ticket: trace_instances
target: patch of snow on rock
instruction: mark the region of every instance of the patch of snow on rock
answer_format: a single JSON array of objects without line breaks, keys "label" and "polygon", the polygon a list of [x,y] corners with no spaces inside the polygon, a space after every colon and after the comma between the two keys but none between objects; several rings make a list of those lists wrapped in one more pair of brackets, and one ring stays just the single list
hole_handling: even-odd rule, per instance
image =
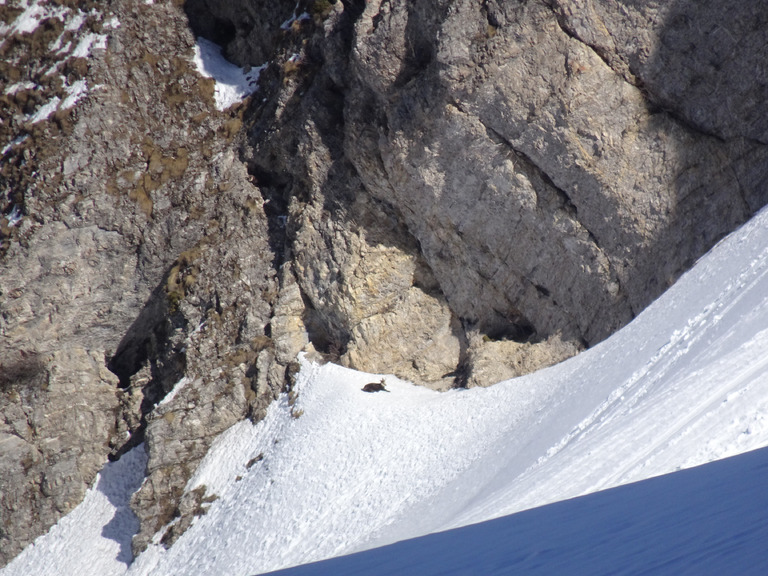
[{"label": "patch of snow on rock", "polygon": [[172,390],[163,398],[159,401],[158,405],[162,405],[170,402],[176,395],[184,386],[192,380],[185,376],[180,379],[174,386]]},{"label": "patch of snow on rock", "polygon": [[22,215],[18,205],[14,205],[12,210],[9,214],[5,216],[7,222],[7,226],[10,227],[16,226],[22,219]]},{"label": "patch of snow on rock", "polygon": [[68,96],[63,101],[60,106],[60,109],[64,110],[73,107],[82,97],[86,95],[88,91],[87,82],[84,78],[81,80],[77,81],[66,89]]},{"label": "patch of snow on rock", "polygon": [[193,61],[199,73],[205,77],[212,78],[216,81],[214,95],[216,108],[222,111],[240,102],[258,89],[258,80],[260,73],[267,64],[254,68],[247,72],[225,59],[221,52],[221,47],[205,38],[198,38],[194,53]]},{"label": "patch of snow on rock", "polygon": [[[94,50],[106,50],[108,35],[89,32],[85,22],[93,18],[100,20],[102,16],[101,12],[92,9],[89,13],[60,6],[53,2],[22,0],[16,4],[24,11],[10,24],[0,23],[0,47],[4,44],[6,39],[21,34],[30,34],[35,32],[42,21],[53,18],[60,20],[65,25],[62,34],[48,45],[49,52],[64,59],[58,59],[44,72],[38,77],[42,78],[57,73],[66,60],[66,54],[70,52],[68,58],[90,58]],[[63,78],[64,94],[53,95],[45,93],[43,87],[31,81],[18,82],[6,87],[4,91],[4,95],[12,95],[22,90],[43,90],[44,96],[49,96],[47,102],[26,117],[26,121],[34,124],[48,119],[59,109],[64,110],[75,106],[88,92],[88,86],[85,78],[70,84]],[[120,26],[118,19],[113,17],[104,22],[102,26],[104,30],[114,29]],[[7,153],[16,144],[12,142],[2,149],[2,154]],[[74,39],[65,41],[66,33],[74,33]]]},{"label": "patch of snow on rock", "polygon": [[113,16],[108,20],[104,22],[103,27],[103,28],[108,29],[115,29],[119,28],[121,24],[117,17]]},{"label": "patch of snow on rock", "polygon": [[41,107],[30,117],[29,121],[34,124],[47,119],[58,109],[59,104],[61,101],[59,97],[55,96]]},{"label": "patch of snow on rock", "polygon": [[19,144],[25,141],[28,137],[28,135],[24,135],[16,138],[9,143],[5,146],[3,148],[0,152],[0,156],[4,156],[7,153],[14,147]]},{"label": "patch of snow on rock", "polygon": [[296,6],[293,11],[292,16],[281,24],[281,29],[286,30],[290,29],[292,25],[295,21],[299,21],[309,19],[310,17],[309,13],[305,12],[301,14],[297,15],[297,12],[299,8],[299,3],[297,2]]},{"label": "patch of snow on rock", "polygon": [[50,6],[44,6],[42,2],[35,2],[30,6],[26,1],[22,5],[25,9],[16,19],[12,24],[8,25],[4,24],[0,24],[0,35],[4,36],[19,33],[21,34],[34,32],[42,21],[49,18],[57,18],[64,21],[65,17],[70,10],[66,7]]},{"label": "patch of snow on rock", "polygon": [[65,26],[64,31],[74,31],[79,30],[85,21],[85,14],[79,10],[73,17],[69,19]]},{"label": "patch of snow on rock", "polygon": [[13,84],[7,87],[4,92],[5,95],[12,95],[22,90],[33,90],[37,85],[29,81],[21,81]]},{"label": "patch of snow on rock", "polygon": [[72,57],[81,58],[87,58],[91,53],[92,49],[106,49],[106,36],[94,33],[90,33],[83,37],[80,41],[72,54]]}]

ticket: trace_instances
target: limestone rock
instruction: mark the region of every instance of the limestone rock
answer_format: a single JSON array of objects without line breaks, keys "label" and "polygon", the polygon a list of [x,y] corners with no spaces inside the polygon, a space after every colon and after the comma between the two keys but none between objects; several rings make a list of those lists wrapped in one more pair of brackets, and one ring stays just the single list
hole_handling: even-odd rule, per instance
[{"label": "limestone rock", "polygon": [[761,79],[768,51],[765,41],[765,32],[768,21],[768,5],[763,0],[737,9],[716,0],[676,0],[672,2],[642,2],[627,4],[585,1],[567,2],[557,0],[552,3],[563,28],[592,49],[615,70],[648,93],[655,102],[694,130],[712,135],[723,140],[745,139],[768,143],[768,121],[765,114],[768,100],[768,87]]},{"label": "limestone rock", "polygon": [[375,373],[394,373],[413,382],[423,383],[432,388],[447,389],[454,386],[454,372],[459,362],[461,350],[459,335],[462,327],[452,314],[444,300],[428,295],[418,288],[412,286],[400,300],[394,302],[389,310],[363,320],[353,328],[348,351],[341,359],[343,363],[364,371]]},{"label": "limestone rock", "polygon": [[297,356],[308,344],[307,332],[303,322],[303,317],[305,310],[301,291],[296,281],[289,262],[283,268],[283,280],[281,288],[271,321],[271,330],[274,335],[275,356],[278,361],[285,365],[296,361]]},{"label": "limestone rock", "polygon": [[478,335],[469,338],[471,343],[468,352],[466,380],[466,387],[485,386],[532,372],[542,366],[550,366],[577,354],[580,350],[573,342],[563,341],[559,335],[555,334],[542,343],[518,342],[508,340],[494,341]]},{"label": "limestone rock", "polygon": [[[652,98],[607,65],[594,49],[561,29],[557,16],[546,3],[487,3],[485,8],[471,2],[443,4],[433,10],[424,3],[371,3],[355,26],[357,42],[351,56],[351,92],[345,112],[348,154],[370,194],[394,204],[419,244],[454,312],[488,330],[500,325],[534,331],[541,339],[560,332],[565,339],[593,344],[620,327],[672,282],[700,253],[751,213],[755,204],[744,199],[758,195],[765,202],[765,192],[755,188],[744,194],[737,172],[743,172],[744,156],[764,158],[766,147],[740,139],[724,141],[690,129],[689,124],[661,111]],[[751,162],[749,181],[757,182],[766,164]],[[647,33],[649,51],[658,43],[658,35]],[[375,57],[382,52],[392,53],[392,61]]]},{"label": "limestone rock", "polygon": [[[150,477],[135,500],[145,533],[176,508],[175,498],[216,433],[246,416],[257,402],[252,389],[256,359],[272,310],[270,295],[278,290],[262,196],[237,154],[235,138],[243,120],[234,111],[219,113],[213,105],[213,80],[202,78],[192,65],[193,37],[183,12],[171,2],[146,3],[132,0],[98,8],[84,23],[105,34],[106,48],[95,50],[83,72],[91,89],[88,97],[67,112],[33,125],[18,122],[18,109],[1,107],[3,133],[11,126],[24,144],[4,151],[1,210],[6,214],[13,202],[21,211],[21,222],[3,229],[0,265],[0,364],[24,367],[19,358],[57,358],[79,349],[96,364],[87,379],[63,368],[19,368],[22,380],[52,373],[60,383],[82,382],[77,396],[63,384],[29,396],[4,394],[2,408],[14,434],[26,434],[24,414],[70,404],[79,415],[81,401],[104,411],[81,444],[82,455],[73,456],[67,442],[71,422],[49,418],[48,445],[61,450],[60,458],[41,453],[33,437],[3,456],[3,481],[14,489],[3,493],[3,510],[13,510],[10,521],[3,520],[0,561],[7,560],[79,502],[87,486],[110,453],[114,458],[146,438]],[[181,415],[176,425],[166,427],[152,415],[158,402],[186,375],[195,398],[182,407],[170,406]],[[5,43],[4,69],[10,74],[33,75],[37,64],[20,56],[29,39],[15,36]],[[105,21],[120,22],[110,28],[102,27]]]},{"label": "limestone rock", "polygon": [[117,377],[105,368],[103,351],[74,347],[49,353],[3,354],[0,367],[0,442],[3,447],[0,453],[0,560],[4,564],[13,557],[46,526],[53,523],[80,503],[87,489],[104,463],[114,436],[118,403],[116,394]]},{"label": "limestone rock", "polygon": [[[259,390],[256,384],[261,371],[270,371],[274,362],[259,365],[259,355],[269,343],[264,330],[272,315],[272,308],[265,296],[276,289],[275,273],[271,268],[265,217],[261,211],[258,192],[250,183],[243,167],[229,152],[217,159],[222,178],[228,184],[227,193],[219,197],[217,220],[208,223],[206,236],[195,246],[181,255],[167,274],[164,289],[158,296],[165,305],[175,303],[175,310],[167,310],[166,343],[151,347],[147,359],[157,367],[145,387],[157,390],[154,402],[160,402],[146,416],[145,446],[148,452],[147,480],[131,502],[141,522],[140,532],[134,539],[134,551],[140,553],[158,530],[165,529],[168,544],[181,534],[188,518],[164,528],[174,518],[185,484],[217,435],[246,416],[253,407],[269,403],[282,389],[282,379],[275,387]],[[118,351],[118,356],[135,357],[145,346],[146,322],[153,322],[152,316],[136,321]]]},{"label": "limestone rock", "polygon": [[275,0],[268,2],[253,3],[236,0],[189,0],[184,3],[184,10],[196,35],[205,37],[224,47],[224,54],[232,61],[242,66],[258,66],[264,64],[271,56],[277,39],[292,22],[305,11],[302,3],[291,0]]},{"label": "limestone rock", "polygon": [[[600,341],[628,321],[676,279],[704,251],[766,201],[764,147],[747,128],[729,137],[701,129],[685,109],[671,110],[662,95],[664,87],[695,82],[690,75],[677,79],[655,75],[654,53],[662,62],[673,54],[662,45],[677,21],[674,14],[695,12],[688,23],[719,22],[718,8],[681,2],[668,10],[643,2],[626,18],[611,4],[592,11],[592,3],[373,2],[344,4],[303,44],[294,46],[305,66],[283,78],[251,135],[253,170],[264,174],[269,194],[282,198],[297,279],[309,305],[307,325],[312,342],[358,368],[380,368],[392,361],[403,376],[425,380],[403,366],[429,349],[428,340],[402,339],[401,362],[387,354],[374,361],[372,334],[410,333],[410,327],[390,305],[411,302],[411,268],[421,261],[433,280],[429,294],[444,302],[461,325],[451,346],[461,348],[465,329],[542,350],[526,356],[528,371]],[[748,55],[738,65],[759,61],[764,33],[750,27]],[[692,70],[703,65],[703,53],[690,51],[674,56]],[[568,353],[549,354],[551,339],[562,340]],[[460,353],[457,362],[471,364],[478,355]],[[611,35],[605,36],[602,18],[610,18]],[[744,106],[757,106],[739,89]],[[739,16],[730,15],[734,26],[745,25]],[[340,44],[335,38],[352,36],[351,44]],[[716,109],[721,103],[711,98],[706,105]],[[512,344],[501,346],[516,359]]]}]

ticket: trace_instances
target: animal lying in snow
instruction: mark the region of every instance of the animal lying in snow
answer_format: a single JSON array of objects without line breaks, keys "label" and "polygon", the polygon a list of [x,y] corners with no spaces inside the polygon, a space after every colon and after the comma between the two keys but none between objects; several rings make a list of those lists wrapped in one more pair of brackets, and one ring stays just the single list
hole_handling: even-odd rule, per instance
[{"label": "animal lying in snow", "polygon": [[383,391],[390,392],[386,388],[386,383],[383,377],[379,383],[368,383],[361,389],[365,392],[373,393],[374,392]]}]

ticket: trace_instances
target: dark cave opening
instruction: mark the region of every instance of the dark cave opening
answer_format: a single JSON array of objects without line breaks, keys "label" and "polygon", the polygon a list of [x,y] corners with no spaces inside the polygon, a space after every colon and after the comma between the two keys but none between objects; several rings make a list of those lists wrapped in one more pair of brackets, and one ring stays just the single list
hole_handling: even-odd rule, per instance
[{"label": "dark cave opening", "polygon": [[235,38],[237,32],[236,27],[232,22],[225,20],[214,15],[208,6],[206,0],[187,0],[184,4],[183,8],[189,22],[189,25],[196,37],[203,37],[221,46],[225,46]]}]

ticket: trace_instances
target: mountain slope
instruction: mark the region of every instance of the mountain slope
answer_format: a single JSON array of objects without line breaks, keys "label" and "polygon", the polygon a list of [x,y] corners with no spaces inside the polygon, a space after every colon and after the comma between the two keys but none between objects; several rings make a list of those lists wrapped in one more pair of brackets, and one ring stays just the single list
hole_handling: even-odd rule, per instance
[{"label": "mountain slope", "polygon": [[[387,376],[390,393],[366,394],[359,389],[375,377],[329,364],[321,366],[305,362],[297,382],[297,398],[280,397],[259,425],[241,422],[219,437],[186,488],[203,490],[213,502],[169,550],[153,545],[128,569],[127,574],[252,574],[335,556],[464,525],[666,473],[768,445],[768,370],[764,353],[768,339],[768,211],[763,211],[712,251],[630,325],[600,345],[560,365],[485,389],[457,390],[441,394]],[[3,572],[4,576],[34,572],[49,546],[44,537]],[[749,506],[752,497],[745,490],[740,506]],[[87,559],[77,572],[90,575]],[[705,554],[708,543],[703,541],[697,544]],[[766,516],[758,508],[757,524]]]},{"label": "mountain slope", "polygon": [[[715,0],[612,2],[429,0],[120,0],[0,0],[0,419],[0,566],[80,503],[103,463],[145,442],[146,479],[130,503],[141,525],[131,544],[135,555],[159,537],[168,545],[184,532],[206,495],[183,490],[217,435],[245,417],[257,423],[278,395],[292,391],[300,350],[366,372],[386,372],[437,389],[485,386],[559,362],[603,340],[634,317],[709,248],[768,202],[768,85],[762,80],[768,42],[767,1],[727,5]],[[495,440],[479,442],[470,436],[444,482],[455,481]],[[529,383],[535,407],[568,395],[563,383]],[[596,385],[599,401],[588,392],[564,422],[587,417],[608,392]],[[521,427],[548,428],[520,407],[518,427],[493,428],[527,443]],[[533,460],[569,430],[537,434]],[[448,442],[453,430],[427,435]]]},{"label": "mountain slope", "polygon": [[[600,346],[555,367],[483,390],[458,390],[439,395],[391,379],[391,394],[367,395],[359,389],[371,377],[333,366],[305,366],[297,384],[298,399],[293,407],[275,405],[268,420],[256,427],[246,450],[229,448],[250,425],[231,430],[203,463],[188,488],[204,484],[221,499],[166,553],[157,548],[139,560],[131,574],[182,574],[193,565],[198,573],[247,573],[315,560],[463,525],[692,466],[765,445],[768,440],[768,373],[764,352],[768,343],[768,236],[765,211],[708,256],[633,323]],[[226,453],[238,453],[239,461],[227,468],[221,460]],[[247,471],[243,464],[261,453],[264,459]],[[222,553],[223,540],[210,538],[211,533],[226,535],[226,554]],[[289,411],[304,410],[300,419],[290,418]]]}]

